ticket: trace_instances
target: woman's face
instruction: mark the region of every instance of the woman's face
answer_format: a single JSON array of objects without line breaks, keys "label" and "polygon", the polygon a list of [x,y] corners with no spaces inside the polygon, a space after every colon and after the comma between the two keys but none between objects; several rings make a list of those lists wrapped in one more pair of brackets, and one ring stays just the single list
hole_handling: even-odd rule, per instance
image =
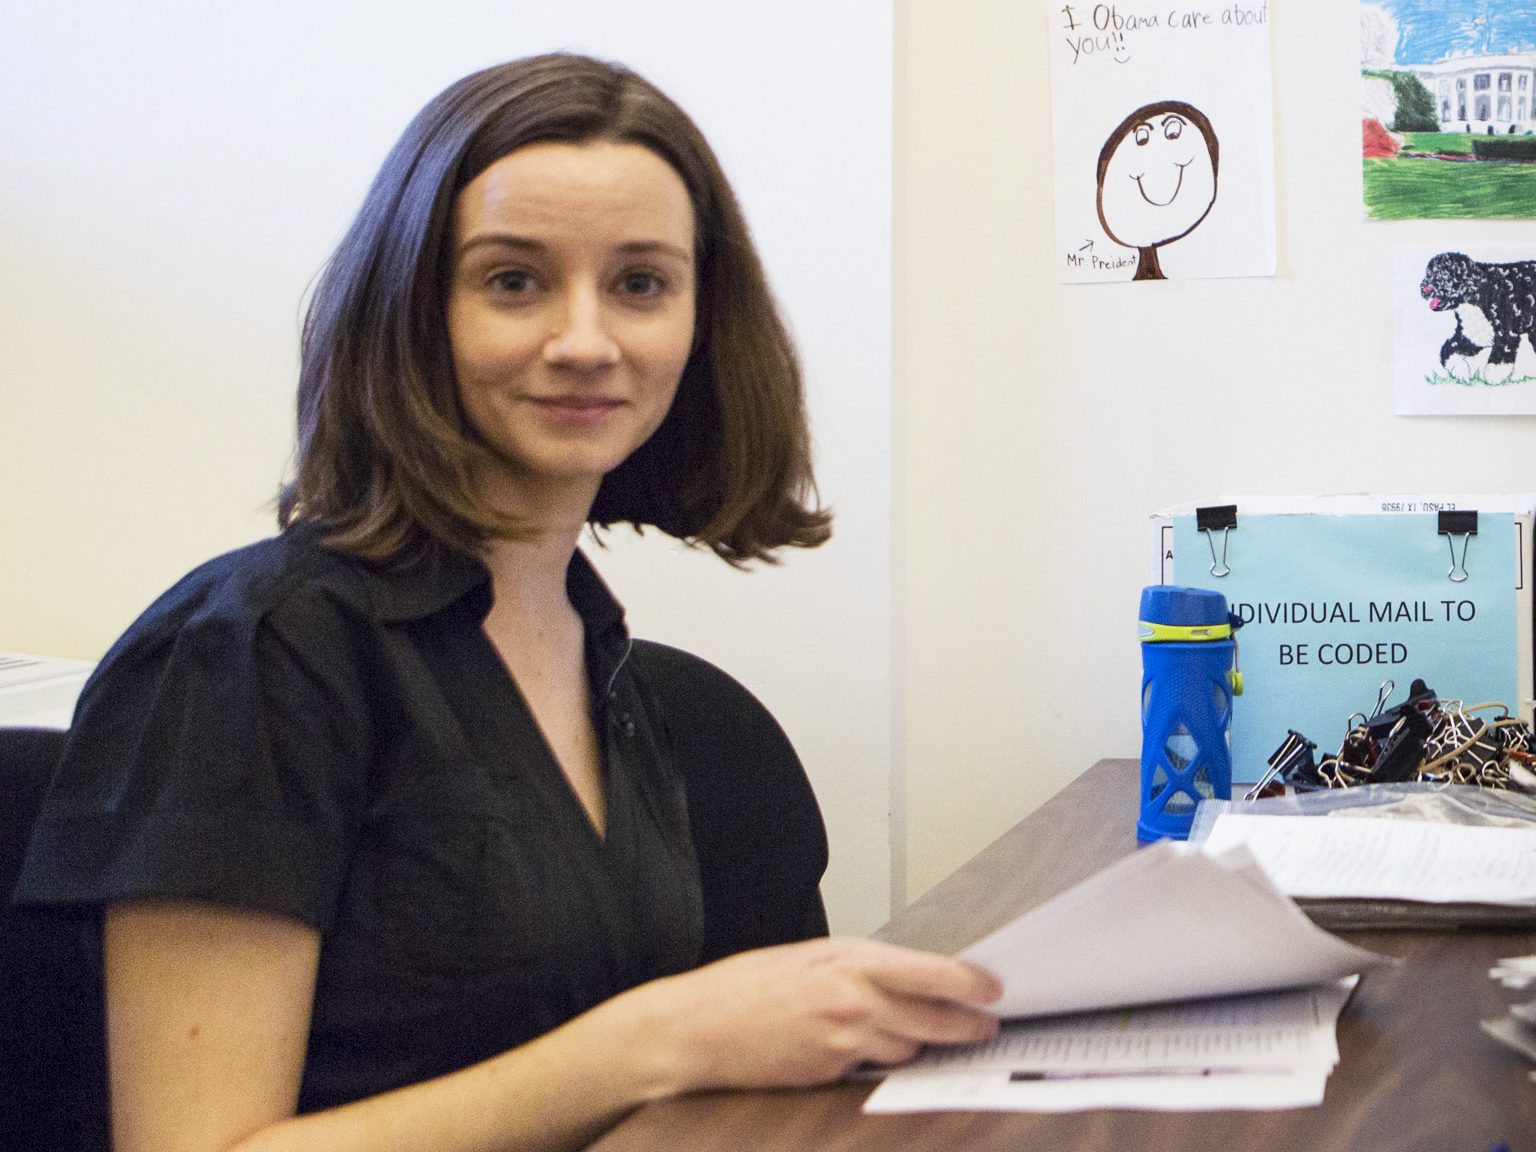
[{"label": "woman's face", "polygon": [[1201,221],[1212,206],[1216,190],[1215,168],[1207,142],[1200,128],[1187,117],[1168,110],[1132,124],[1112,151],[1099,191],[1099,215],[1112,239],[1129,248],[1155,247],[1185,235]]},{"label": "woman's face", "polygon": [[692,345],[695,319],[694,218],[687,189],[671,166],[643,146],[594,141],[586,144],[542,143],[519,149],[491,165],[462,190],[455,203],[453,226],[453,275],[447,303],[448,330],[461,401],[470,423],[501,464],[497,475],[483,478],[487,486],[527,493],[551,483],[578,486],[594,495],[603,475],[617,466],[655,431],[669,409]]}]

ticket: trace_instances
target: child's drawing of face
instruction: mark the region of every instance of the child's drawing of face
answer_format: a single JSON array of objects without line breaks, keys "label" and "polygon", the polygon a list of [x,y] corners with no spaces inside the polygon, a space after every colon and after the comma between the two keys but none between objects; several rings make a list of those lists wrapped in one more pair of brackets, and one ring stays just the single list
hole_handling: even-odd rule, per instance
[{"label": "child's drawing of face", "polygon": [[1140,108],[1119,125],[1103,146],[1098,163],[1098,213],[1106,233],[1120,245],[1141,249],[1154,248],[1187,235],[1206,217],[1215,201],[1217,183],[1218,143],[1207,118],[1191,105],[1178,102],[1161,102]]}]

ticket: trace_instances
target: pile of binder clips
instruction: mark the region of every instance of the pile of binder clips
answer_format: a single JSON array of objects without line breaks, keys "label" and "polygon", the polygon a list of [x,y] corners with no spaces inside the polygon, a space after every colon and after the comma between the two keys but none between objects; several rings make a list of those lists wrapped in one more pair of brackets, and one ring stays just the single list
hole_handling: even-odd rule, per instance
[{"label": "pile of binder clips", "polygon": [[[1293,729],[1269,760],[1268,770],[1247,796],[1249,800],[1284,792],[1286,784],[1296,791],[1346,788],[1364,784],[1413,782],[1475,785],[1485,788],[1536,793],[1536,756],[1531,728],[1511,716],[1503,703],[1465,704],[1458,700],[1442,700],[1421,680],[1415,679],[1406,702],[1390,708],[1383,707],[1395,685],[1390,679],[1382,685],[1373,716],[1357,712],[1349,718],[1348,732],[1338,752],[1313,759],[1317,745]],[[1488,717],[1475,714],[1498,710]]]}]

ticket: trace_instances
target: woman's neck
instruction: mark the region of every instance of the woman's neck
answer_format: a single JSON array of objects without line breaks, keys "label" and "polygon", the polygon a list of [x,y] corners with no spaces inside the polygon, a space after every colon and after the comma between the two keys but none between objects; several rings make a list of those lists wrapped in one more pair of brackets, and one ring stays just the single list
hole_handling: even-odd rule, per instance
[{"label": "woman's neck", "polygon": [[520,538],[501,538],[490,541],[483,558],[492,575],[496,614],[504,621],[549,619],[554,611],[570,612],[565,589],[566,571],[596,494],[598,479],[589,483],[531,484],[501,477],[481,489],[486,502],[515,518],[523,530]]},{"label": "woman's neck", "polygon": [[551,752],[599,837],[605,833],[606,812],[599,746],[591,713],[591,691],[586,667],[583,623],[566,592],[566,572],[596,490],[595,482],[581,499],[563,499],[498,504],[503,511],[516,515],[524,530],[519,539],[497,539],[490,544],[483,555],[493,580],[493,601],[483,627],[528,706]]},{"label": "woman's neck", "polygon": [[491,573],[497,615],[519,618],[546,618],[553,609],[569,610],[566,594],[566,574],[582,525],[578,524],[565,531],[555,530],[542,531],[531,539],[496,539],[488,545],[483,558]]}]

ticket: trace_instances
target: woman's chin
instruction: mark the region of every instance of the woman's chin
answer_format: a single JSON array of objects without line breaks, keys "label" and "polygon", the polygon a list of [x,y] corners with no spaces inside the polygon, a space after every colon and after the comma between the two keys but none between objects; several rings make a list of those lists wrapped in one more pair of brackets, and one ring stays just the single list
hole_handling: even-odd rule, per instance
[{"label": "woman's chin", "polygon": [[527,510],[530,502],[538,504],[555,503],[565,510],[576,504],[590,505],[605,474],[622,462],[622,458],[613,459],[611,454],[567,453],[531,457],[511,457],[499,454],[476,477],[476,486],[482,497],[494,506]]}]

